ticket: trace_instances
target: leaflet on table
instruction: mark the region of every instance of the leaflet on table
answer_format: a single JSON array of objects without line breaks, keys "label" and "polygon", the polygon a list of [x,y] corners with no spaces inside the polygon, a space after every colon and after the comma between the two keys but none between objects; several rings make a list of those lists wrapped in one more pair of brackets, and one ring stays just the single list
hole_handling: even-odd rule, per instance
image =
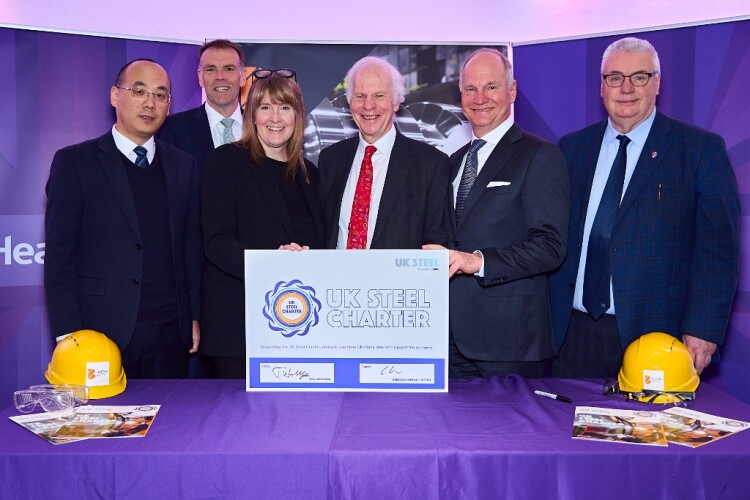
[{"label": "leaflet on table", "polygon": [[15,416],[10,416],[9,419],[17,423],[28,430],[49,442],[53,444],[62,444],[70,442],[79,441],[85,438],[63,438],[55,436],[56,431],[68,422],[69,418],[74,414],[75,410],[67,410],[58,412],[49,412],[30,414]]},{"label": "leaflet on table", "polygon": [[448,322],[448,252],[419,250],[373,250],[363,251],[325,250],[294,252],[274,250],[245,252],[247,390],[344,391],[447,392]]},{"label": "leaflet on table", "polygon": [[674,407],[661,412],[661,418],[668,442],[685,446],[696,447],[704,445],[744,430],[750,427],[750,423],[712,415],[685,408]]},{"label": "leaflet on table", "polygon": [[61,412],[42,413],[9,417],[10,419],[53,444],[60,444],[92,438],[124,438],[145,437],[161,405],[140,405],[138,406],[82,406],[72,410]]},{"label": "leaflet on table", "polygon": [[644,411],[603,408],[582,406],[584,407],[576,407],[572,438],[657,446],[667,446],[667,442],[658,411]]}]

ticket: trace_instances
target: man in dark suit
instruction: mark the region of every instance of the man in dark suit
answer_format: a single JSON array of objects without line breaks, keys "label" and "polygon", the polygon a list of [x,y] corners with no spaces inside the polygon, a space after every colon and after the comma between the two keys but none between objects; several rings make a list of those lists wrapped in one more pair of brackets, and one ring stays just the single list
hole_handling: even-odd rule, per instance
[{"label": "man in dark suit", "polygon": [[517,90],[509,60],[497,50],[484,48],[472,53],[466,60],[461,71],[459,83],[463,113],[471,123],[474,140],[451,156],[451,191],[446,203],[445,215],[450,245],[450,377],[504,376],[514,373],[527,377],[543,377],[547,360],[554,355],[547,280],[548,273],[558,267],[564,258],[569,207],[567,174],[563,157],[555,146],[525,132],[514,123],[510,114]]},{"label": "man in dark suit", "polygon": [[220,145],[240,139],[243,133],[239,94],[246,81],[244,73],[244,53],[238,45],[228,40],[218,39],[204,44],[199,50],[198,80],[206,95],[206,102],[198,107],[169,116],[159,133],[159,139],[193,155],[198,162],[199,174],[202,175],[204,165],[210,152]]},{"label": "man in dark suit", "polygon": [[558,377],[616,377],[625,348],[641,335],[658,330],[684,340],[700,373],[709,363],[717,347],[723,341],[738,275],[739,242],[739,207],[735,177],[721,137],[668,118],[654,109],[661,78],[658,54],[649,42],[632,37],[616,41],[605,50],[602,62],[601,94],[609,119],[562,138],[560,144],[568,164],[571,188],[571,213],[567,259],[552,279],[552,308],[559,355],[552,368]]},{"label": "man in dark suit", "polygon": [[197,351],[199,341],[200,242],[198,212],[198,183],[195,160],[186,153],[154,139],[153,135],[163,122],[169,110],[171,82],[165,70],[153,61],[140,59],[130,62],[121,69],[110,91],[110,101],[116,112],[116,122],[111,131],[96,139],[61,149],[55,154],[47,183],[45,285],[51,332],[58,340],[76,330],[91,329],[103,332],[119,346],[128,378],[173,378],[187,376],[188,353]]},{"label": "man in dark suit", "polygon": [[352,116],[360,131],[358,136],[341,141],[323,150],[320,155],[318,164],[324,213],[327,225],[326,246],[330,248],[419,249],[424,243],[445,243],[445,232],[442,217],[443,203],[447,189],[448,159],[445,154],[426,144],[408,138],[397,132],[394,126],[395,115],[404,99],[404,82],[398,70],[384,60],[374,57],[365,57],[354,64],[347,74],[347,99],[350,105]]}]

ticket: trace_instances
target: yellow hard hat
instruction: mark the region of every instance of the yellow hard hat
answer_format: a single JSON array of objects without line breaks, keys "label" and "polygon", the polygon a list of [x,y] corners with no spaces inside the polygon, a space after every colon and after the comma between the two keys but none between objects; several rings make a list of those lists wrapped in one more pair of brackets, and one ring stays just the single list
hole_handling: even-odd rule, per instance
[{"label": "yellow hard hat", "polygon": [[642,336],[630,344],[625,351],[622,365],[618,378],[620,392],[625,393],[632,399],[654,403],[676,403],[694,399],[695,392],[700,381],[687,347],[678,339],[668,334],[660,332],[652,332]]},{"label": "yellow hard hat", "polygon": [[76,384],[90,387],[90,399],[98,399],[110,397],[121,393],[125,390],[127,381],[121,359],[121,354],[115,343],[104,334],[93,330],[78,330],[58,342],[44,376],[52,384]]}]

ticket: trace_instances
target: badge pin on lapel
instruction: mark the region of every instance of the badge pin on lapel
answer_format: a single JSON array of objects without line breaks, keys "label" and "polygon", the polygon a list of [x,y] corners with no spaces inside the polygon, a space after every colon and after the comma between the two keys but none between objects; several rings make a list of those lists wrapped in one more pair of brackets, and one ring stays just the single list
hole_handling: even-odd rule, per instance
[{"label": "badge pin on lapel", "polygon": [[651,158],[654,159],[657,157],[657,152],[655,151],[654,150],[651,154]]}]

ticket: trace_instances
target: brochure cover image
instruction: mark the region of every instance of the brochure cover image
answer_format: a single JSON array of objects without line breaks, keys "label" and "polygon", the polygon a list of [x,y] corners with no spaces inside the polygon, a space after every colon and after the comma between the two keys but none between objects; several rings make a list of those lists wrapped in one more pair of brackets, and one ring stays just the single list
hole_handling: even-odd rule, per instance
[{"label": "brochure cover image", "polygon": [[744,430],[750,427],[750,423],[704,413],[685,408],[675,407],[661,412],[661,417],[667,440],[671,443],[692,447],[702,446]]},{"label": "brochure cover image", "polygon": [[583,439],[616,442],[620,443],[659,446],[667,446],[667,442],[658,412],[615,409],[592,407],[576,407],[572,438],[577,439]]}]

